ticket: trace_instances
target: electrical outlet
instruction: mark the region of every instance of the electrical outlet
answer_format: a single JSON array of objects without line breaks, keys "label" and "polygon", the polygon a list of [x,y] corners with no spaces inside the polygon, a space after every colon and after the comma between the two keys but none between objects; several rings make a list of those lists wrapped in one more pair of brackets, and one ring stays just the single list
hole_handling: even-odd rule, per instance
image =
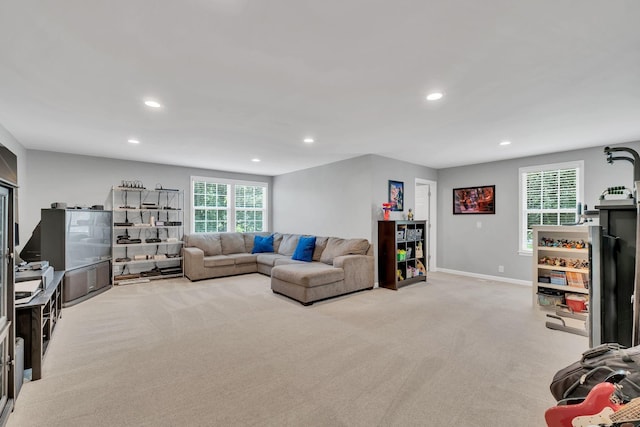
[{"label": "electrical outlet", "polygon": [[500,265],[498,267],[498,272],[503,273],[504,273],[504,266]]}]

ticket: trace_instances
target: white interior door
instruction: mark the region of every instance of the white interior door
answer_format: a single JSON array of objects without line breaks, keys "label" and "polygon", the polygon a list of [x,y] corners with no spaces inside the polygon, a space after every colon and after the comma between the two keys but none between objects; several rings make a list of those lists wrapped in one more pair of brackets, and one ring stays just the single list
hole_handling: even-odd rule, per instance
[{"label": "white interior door", "polygon": [[426,220],[426,234],[425,238],[427,246],[426,251],[426,267],[429,272],[435,267],[435,193],[436,182],[425,180],[417,178],[415,184],[415,220]]}]

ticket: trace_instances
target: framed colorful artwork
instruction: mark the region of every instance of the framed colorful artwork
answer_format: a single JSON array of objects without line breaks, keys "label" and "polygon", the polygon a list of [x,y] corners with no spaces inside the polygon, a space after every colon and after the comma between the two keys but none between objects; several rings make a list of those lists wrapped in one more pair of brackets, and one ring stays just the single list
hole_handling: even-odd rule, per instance
[{"label": "framed colorful artwork", "polygon": [[388,183],[388,201],[393,204],[391,211],[403,211],[404,197],[404,183],[399,181],[389,180]]},{"label": "framed colorful artwork", "polygon": [[484,186],[461,188],[457,188],[453,189],[453,214],[495,214],[495,185],[488,186]]}]

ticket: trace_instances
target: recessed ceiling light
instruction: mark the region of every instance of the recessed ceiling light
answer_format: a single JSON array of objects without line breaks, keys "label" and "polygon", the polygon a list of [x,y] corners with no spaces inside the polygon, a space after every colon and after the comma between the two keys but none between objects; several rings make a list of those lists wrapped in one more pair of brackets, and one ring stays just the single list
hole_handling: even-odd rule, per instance
[{"label": "recessed ceiling light", "polygon": [[507,146],[511,144],[511,141],[503,141],[498,144],[501,146]]},{"label": "recessed ceiling light", "polygon": [[439,100],[445,95],[441,92],[431,92],[433,93],[429,93],[426,97],[427,100],[432,101]]},{"label": "recessed ceiling light", "polygon": [[304,138],[303,142],[309,144],[314,143],[314,139],[310,137],[305,137],[307,138]]},{"label": "recessed ceiling light", "polygon": [[146,106],[154,108],[161,108],[162,106],[160,103],[154,100],[145,100],[144,103]]},{"label": "recessed ceiling light", "polygon": [[134,144],[139,144],[140,142],[139,140],[135,139],[128,139],[128,142]]},{"label": "recessed ceiling light", "polygon": [[262,161],[258,158],[254,158],[250,161],[255,162],[257,162],[255,163]]}]

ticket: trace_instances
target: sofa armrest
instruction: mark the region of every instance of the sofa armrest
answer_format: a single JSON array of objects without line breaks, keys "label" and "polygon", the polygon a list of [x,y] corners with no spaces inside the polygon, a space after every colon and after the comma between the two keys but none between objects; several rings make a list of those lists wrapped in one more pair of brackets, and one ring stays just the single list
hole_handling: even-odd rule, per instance
[{"label": "sofa armrest", "polygon": [[343,255],[343,256],[334,257],[333,266],[344,270],[344,281],[349,290],[358,290],[362,289],[373,288],[374,284],[374,257],[367,255]]},{"label": "sofa armrest", "polygon": [[196,280],[204,278],[204,250],[194,247],[187,247],[183,249],[183,258],[184,270],[185,276],[191,280]]}]

